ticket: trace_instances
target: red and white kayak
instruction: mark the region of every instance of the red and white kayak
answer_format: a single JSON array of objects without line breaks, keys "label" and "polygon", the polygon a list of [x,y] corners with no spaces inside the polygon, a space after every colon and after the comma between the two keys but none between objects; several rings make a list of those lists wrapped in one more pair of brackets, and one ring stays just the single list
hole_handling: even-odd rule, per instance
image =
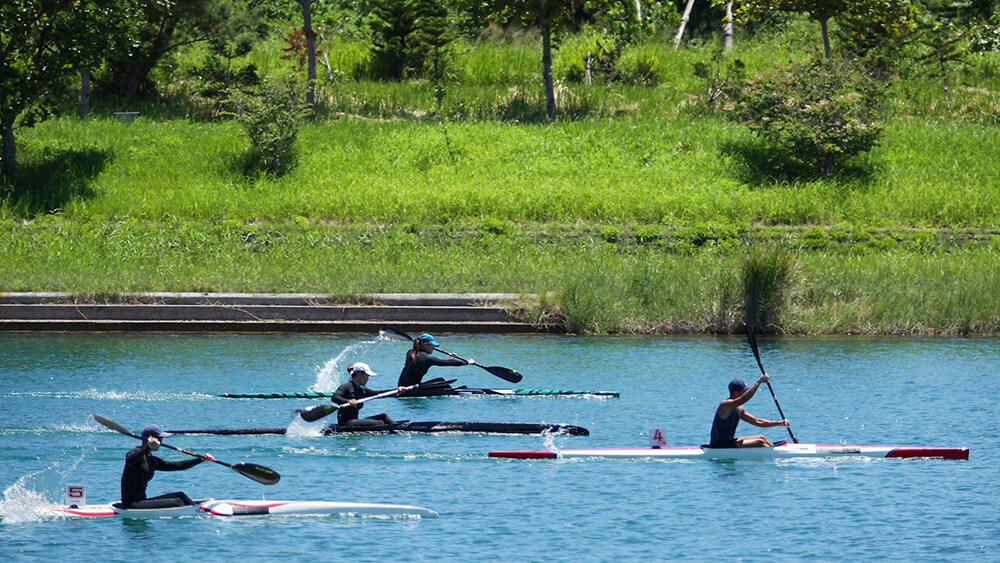
[{"label": "red and white kayak", "polygon": [[496,458],[530,459],[603,458],[607,459],[638,458],[746,460],[800,458],[855,457],[880,458],[921,458],[968,459],[970,451],[966,448],[921,447],[874,445],[800,444],[779,443],[773,447],[737,448],[716,449],[696,446],[672,447],[599,448],[525,451],[489,451],[489,457]]},{"label": "red and white kayak", "polygon": [[208,516],[231,517],[254,516],[317,516],[340,515],[378,515],[438,517],[438,513],[429,509],[407,505],[316,501],[219,500],[209,499],[197,499],[194,506],[154,509],[133,509],[123,508],[119,503],[62,507],[54,510],[56,516],[87,518],[150,518]]}]

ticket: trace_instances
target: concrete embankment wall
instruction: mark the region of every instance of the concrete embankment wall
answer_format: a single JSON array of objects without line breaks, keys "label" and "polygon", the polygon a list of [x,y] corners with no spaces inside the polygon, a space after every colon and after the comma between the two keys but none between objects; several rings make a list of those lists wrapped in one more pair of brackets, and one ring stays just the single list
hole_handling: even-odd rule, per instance
[{"label": "concrete embankment wall", "polygon": [[383,326],[391,326],[400,330],[450,332],[539,332],[538,328],[519,320],[511,311],[528,297],[510,294],[370,294],[348,299],[319,294],[153,293],[131,293],[100,295],[60,293],[0,293],[0,331],[215,331],[238,332],[372,332]]}]

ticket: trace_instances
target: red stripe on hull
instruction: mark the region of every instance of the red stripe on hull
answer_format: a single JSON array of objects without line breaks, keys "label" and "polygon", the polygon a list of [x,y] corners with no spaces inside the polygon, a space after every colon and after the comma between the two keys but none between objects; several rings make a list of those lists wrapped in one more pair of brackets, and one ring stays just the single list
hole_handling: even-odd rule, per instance
[{"label": "red stripe on hull", "polygon": [[936,458],[966,460],[969,459],[969,452],[968,448],[934,448],[912,447],[901,447],[891,451],[885,456],[888,458],[922,458],[931,457]]},{"label": "red stripe on hull", "polygon": [[498,452],[492,451],[488,453],[489,457],[497,457],[517,459],[557,459],[557,454],[550,451],[541,450],[539,451],[508,451]]}]

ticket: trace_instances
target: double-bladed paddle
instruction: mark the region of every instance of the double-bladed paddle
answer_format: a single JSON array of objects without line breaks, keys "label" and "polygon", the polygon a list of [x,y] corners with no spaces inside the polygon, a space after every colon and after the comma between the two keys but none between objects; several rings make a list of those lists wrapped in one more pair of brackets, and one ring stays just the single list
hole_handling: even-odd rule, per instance
[{"label": "double-bladed paddle", "polygon": [[[505,367],[497,366],[485,366],[475,362],[475,365],[500,378],[512,383],[517,383],[524,379],[522,375],[516,371]],[[394,338],[413,342],[415,339],[407,333],[390,328],[382,328],[379,333]],[[467,359],[447,351],[435,346],[434,349],[453,358],[468,362]]]},{"label": "double-bladed paddle", "polygon": [[[253,463],[243,462],[231,464],[216,460],[206,460],[229,468],[255,481],[265,485],[275,485],[280,479],[280,475],[272,469]],[[97,422],[110,429],[125,435],[141,440],[143,439],[112,420],[97,414],[91,413],[90,416]],[[161,442],[161,446],[195,457],[205,459],[203,455]]]},{"label": "double-bladed paddle", "polygon": [[[301,418],[307,422],[314,422],[344,407],[351,406],[349,402],[340,405],[328,404],[317,405],[297,412]],[[355,406],[373,399],[389,397],[399,393],[400,389],[394,389],[361,399],[355,401]],[[418,384],[416,385],[406,386],[401,389],[407,391],[422,387]]]},{"label": "double-bladed paddle", "polygon": [[[749,324],[743,323],[747,331],[747,338],[754,356],[762,374],[766,376],[766,372],[762,365],[755,336],[752,328]],[[787,420],[782,410],[769,381],[766,381],[769,390],[776,405],[778,411],[783,420]],[[790,436],[794,443],[799,443],[799,441],[794,435],[789,425],[786,427]]]}]

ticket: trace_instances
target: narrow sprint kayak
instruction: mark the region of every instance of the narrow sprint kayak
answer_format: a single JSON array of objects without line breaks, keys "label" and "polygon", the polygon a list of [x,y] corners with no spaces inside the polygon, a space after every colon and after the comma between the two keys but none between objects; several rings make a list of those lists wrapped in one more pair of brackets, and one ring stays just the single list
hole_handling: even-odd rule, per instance
[{"label": "narrow sprint kayak", "polygon": [[[340,427],[336,424],[326,427],[322,432],[327,435],[350,434],[438,433],[467,433],[535,435],[548,433],[572,436],[589,436],[589,430],[579,426],[559,424],[462,421],[401,421],[391,425],[360,427]],[[251,435],[281,435],[286,434],[287,429],[282,427],[266,428],[203,429],[189,430],[166,430],[171,434]]]},{"label": "narrow sprint kayak", "polygon": [[489,458],[536,459],[596,458],[607,459],[637,458],[662,459],[708,459],[731,460],[849,457],[888,458],[921,458],[968,459],[970,451],[966,448],[921,447],[872,445],[800,444],[780,443],[771,448],[736,448],[714,449],[703,446],[671,447],[652,448],[648,447],[623,448],[564,449],[557,451],[540,450],[534,451],[489,451]]},{"label": "narrow sprint kayak", "polygon": [[438,513],[429,509],[409,505],[315,501],[218,500],[211,499],[200,499],[192,506],[156,509],[125,509],[118,503],[62,507],[54,510],[55,515],[76,518],[155,518],[205,516],[232,517],[255,516],[318,516],[341,515],[394,515],[403,516],[438,517]]},{"label": "narrow sprint kayak", "polygon": [[[416,390],[399,397],[401,399],[458,396],[487,396],[510,397],[550,396],[605,397],[616,398],[620,396],[620,392],[605,391],[568,390],[552,389],[508,389],[470,388],[464,387],[448,387],[441,389]],[[240,399],[329,399],[335,394],[331,392],[275,392],[273,393],[231,393],[216,395],[223,398]]]}]

